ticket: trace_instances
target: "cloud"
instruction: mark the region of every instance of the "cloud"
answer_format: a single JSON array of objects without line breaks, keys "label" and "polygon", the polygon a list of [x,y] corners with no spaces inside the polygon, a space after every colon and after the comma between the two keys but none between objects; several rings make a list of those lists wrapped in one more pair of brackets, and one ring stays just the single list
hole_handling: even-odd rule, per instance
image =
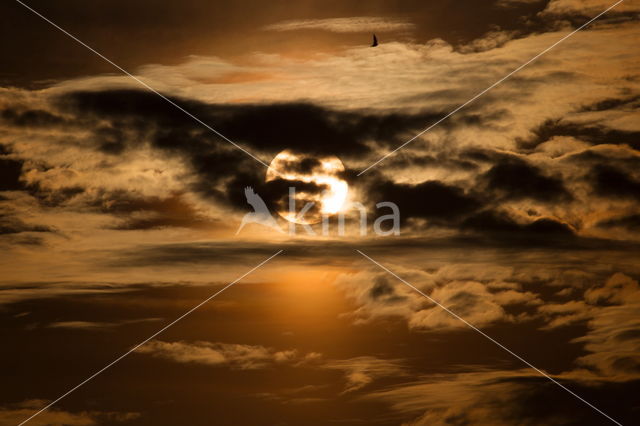
[{"label": "cloud", "polygon": [[540,3],[544,0],[499,0],[496,2],[496,6],[501,7],[509,8],[511,7],[515,7],[524,4],[533,4]]},{"label": "cloud", "polygon": [[43,282],[39,283],[31,283],[18,285],[4,284],[0,290],[0,305],[19,302],[33,299],[63,297],[65,296],[78,295],[107,294],[131,291],[128,285],[119,285],[115,283],[110,283],[68,282]]},{"label": "cloud", "polygon": [[515,38],[518,33],[517,31],[494,30],[486,33],[483,37],[475,39],[469,43],[458,47],[458,51],[466,54],[474,52],[481,52],[486,51],[504,46],[507,43]]},{"label": "cloud", "polygon": [[491,191],[502,196],[503,199],[518,199],[529,198],[544,202],[567,201],[572,198],[567,189],[565,188],[561,178],[546,176],[540,169],[517,157],[512,157],[499,161],[488,170],[482,177]]},{"label": "cloud", "polygon": [[10,217],[4,216],[0,222],[0,235],[13,234],[23,233],[28,232],[34,232],[38,233],[47,232],[55,232],[52,228],[42,225],[33,225],[27,224],[21,220],[15,217]]},{"label": "cloud", "polygon": [[416,184],[407,184],[384,181],[379,182],[373,181],[369,190],[372,198],[382,200],[394,202],[399,208],[403,219],[419,217],[436,221],[447,221],[470,213],[478,209],[481,204],[474,195],[465,193],[464,189],[437,181],[427,181]]},{"label": "cloud", "polygon": [[[67,115],[71,115],[76,125],[82,124],[92,132],[87,136],[88,149],[96,150],[107,161],[126,152],[138,157],[149,145],[156,152],[182,162],[169,183],[177,191],[193,191],[210,201],[237,207],[246,206],[237,189],[249,186],[256,188],[259,193],[269,195],[275,183],[265,184],[262,167],[247,156],[201,126],[152,93],[134,90],[104,90],[100,91],[75,91],[58,94],[53,103]],[[216,128],[224,134],[233,134],[236,141],[259,155],[272,156],[284,149],[314,154],[337,155],[346,158],[371,153],[371,144],[398,144],[428,121],[438,117],[439,113],[430,110],[408,113],[388,113],[365,111],[340,111],[306,103],[242,104],[215,105],[188,99],[176,99],[202,120],[216,123]],[[104,194],[111,197],[122,196],[122,189],[91,188],[91,182],[83,182],[80,174],[68,171],[68,166],[56,176],[51,166],[44,172],[31,169],[25,173],[26,179],[36,188],[35,195],[51,204],[65,204],[75,197],[76,201]],[[172,221],[159,219],[157,223],[134,221],[122,226],[134,229],[170,225]],[[160,164],[153,169],[162,174],[168,166]],[[65,186],[55,186],[55,182],[64,180]],[[179,177],[185,182],[181,187],[176,181]],[[465,125],[480,125],[481,119],[477,124],[472,121]],[[171,194],[166,194],[164,199],[171,200]],[[181,171],[185,165],[191,170]]]},{"label": "cloud", "polygon": [[591,353],[581,357],[577,361],[580,365],[596,369],[596,374],[613,381],[626,381],[640,379],[640,321],[636,315],[640,307],[640,287],[637,281],[622,273],[616,273],[609,278],[603,286],[589,289],[584,293],[585,301],[594,306],[590,311],[590,318],[588,324],[589,330],[587,334],[572,341],[584,344],[584,348]]},{"label": "cloud", "polygon": [[378,379],[386,377],[402,377],[407,375],[408,371],[403,360],[399,359],[382,359],[370,356],[364,356],[345,359],[324,359],[322,354],[311,352],[303,355],[294,349],[279,351],[262,346],[254,345],[202,342],[173,342],[153,341],[137,349],[138,353],[146,354],[180,363],[193,363],[214,366],[225,366],[236,369],[248,370],[267,369],[278,365],[343,371],[346,382],[344,393],[349,393],[359,390]]},{"label": "cloud", "polygon": [[315,358],[315,354],[308,354],[302,357],[294,350],[276,351],[267,347],[238,344],[202,342],[189,343],[185,342],[166,342],[154,340],[139,348],[137,352],[181,363],[193,363],[216,366],[224,365],[239,369],[248,370],[268,368],[278,364],[292,364]]},{"label": "cloud", "polygon": [[[385,401],[395,410],[415,415],[423,411],[423,415],[408,423],[412,425],[477,424],[489,424],[489,418],[491,424],[500,425],[510,424],[506,420],[515,414],[511,412],[513,400],[519,387],[517,383],[503,383],[500,379],[512,375],[504,372],[483,372],[454,375],[436,375],[429,379],[406,384],[385,390],[370,393],[366,398]],[[526,377],[531,375],[527,372],[519,372]]]},{"label": "cloud", "polygon": [[47,325],[48,328],[94,331],[99,330],[105,331],[119,326],[147,322],[155,322],[160,320],[160,318],[144,318],[140,319],[126,320],[121,321],[107,322],[83,321],[59,321],[53,322]]},{"label": "cloud", "polygon": [[[22,168],[23,162],[10,159],[3,156],[0,159],[0,191],[10,191],[23,189],[23,185],[20,181],[20,177],[22,172]],[[3,147],[0,144],[0,149]]]},{"label": "cloud", "polygon": [[611,228],[618,227],[632,231],[636,232],[640,231],[640,214],[631,214],[633,215],[624,216],[610,219],[599,222],[598,226],[606,228]]},{"label": "cloud", "polygon": [[[638,66],[633,53],[639,29],[631,23],[612,21],[577,34],[556,49],[442,123],[363,176],[355,174],[566,34],[566,29],[549,32],[486,35],[486,48],[466,51],[441,40],[389,42],[376,49],[353,47],[303,58],[271,53],[253,53],[240,63],[201,55],[173,65],[149,65],[136,70],[136,75],[266,161],[283,148],[307,149],[314,155],[337,154],[344,162],[352,200],[365,202],[372,212],[374,203],[387,199],[400,204],[403,239],[387,243],[386,247],[449,245],[530,248],[620,247],[618,240],[637,240],[640,235],[632,230],[638,201],[632,196],[640,162],[635,140],[637,126]],[[225,251],[247,205],[241,190],[250,185],[260,194],[273,195],[280,189],[265,185],[263,167],[152,93],[144,93],[123,77],[102,75],[60,82],[39,90],[0,88],[2,160],[8,161],[6,187],[0,196],[0,207],[23,224],[59,232],[17,232],[2,236],[2,243],[20,268],[7,267],[10,279],[39,281],[42,271],[56,273],[55,282],[91,273],[91,280],[104,281],[103,273],[122,281],[125,274],[194,274],[228,261],[246,266],[245,254],[270,255],[264,247]],[[297,261],[316,262],[306,242],[290,242]],[[408,296],[379,283],[377,300],[393,302]],[[379,310],[398,311],[404,318],[407,303],[380,303]],[[320,249],[324,256],[347,252],[332,242]],[[241,237],[263,243],[272,236],[258,231]],[[187,265],[195,268],[177,273],[169,268]],[[618,182],[608,194],[603,193],[607,182]],[[27,293],[12,287],[10,298]],[[15,222],[9,221],[9,229],[25,230]],[[604,172],[615,168],[616,180]],[[232,78],[248,74],[265,78]],[[606,178],[598,191],[598,177]],[[356,236],[352,242],[369,243]]]},{"label": "cloud", "polygon": [[[576,139],[593,145],[604,144],[626,144],[636,149],[640,148],[640,145],[638,141],[639,131],[632,129],[618,129],[612,128],[602,123],[578,123],[565,119],[549,119],[531,130],[531,136],[518,139],[518,144],[524,148],[534,148],[559,136],[571,137]],[[609,99],[597,102],[603,108],[606,106],[610,107],[615,104]]]},{"label": "cloud", "polygon": [[594,190],[599,196],[610,197],[630,198],[636,200],[640,200],[640,180],[636,180],[622,171],[610,166],[603,165],[599,165],[594,167],[591,173]]},{"label": "cloud", "polygon": [[347,382],[343,393],[350,393],[361,389],[377,379],[385,377],[402,377],[407,375],[408,373],[404,360],[398,359],[381,359],[369,356],[364,356],[341,360],[328,360],[323,364],[323,368],[343,371]]},{"label": "cloud", "polygon": [[551,329],[559,327],[563,327],[578,322],[584,322],[592,317],[592,307],[580,300],[573,300],[563,303],[548,303],[541,306],[538,309],[540,313],[547,317],[547,321],[543,329]]},{"label": "cloud", "polygon": [[407,20],[384,17],[350,17],[346,18],[310,19],[284,21],[264,27],[264,30],[275,31],[317,30],[327,31],[341,33],[374,32],[382,32],[409,31],[414,29],[414,25]]},{"label": "cloud", "polygon": [[543,245],[563,245],[572,241],[575,233],[571,226],[567,224],[551,218],[540,218],[532,220],[528,220],[524,223],[514,218],[508,213],[504,211],[485,210],[475,215],[469,217],[460,225],[464,229],[468,229],[483,234],[493,236],[504,242],[524,244]]},{"label": "cloud", "polygon": [[[403,237],[383,241],[364,238],[285,240],[262,234],[231,241],[225,232],[247,207],[241,189],[251,186],[268,199],[282,191],[283,181],[265,185],[263,167],[153,94],[136,89],[120,76],[106,75],[60,82],[39,90],[0,88],[0,212],[4,271],[0,304],[42,298],[105,295],[136,290],[139,277],[197,285],[214,279],[216,285],[241,268],[240,274],[284,246],[290,263],[345,269],[334,285],[350,299],[340,323],[351,322],[357,331],[380,331],[380,324],[409,329],[412,343],[424,338],[450,342],[474,332],[423,297],[382,271],[364,270],[353,260],[354,246],[388,256],[391,269],[476,326],[490,328],[516,350],[526,330],[558,352],[548,361],[536,345],[527,347],[542,364],[582,395],[627,406],[623,391],[633,398],[639,368],[637,244],[618,240],[637,240],[639,167],[637,27],[627,13],[614,13],[573,37],[359,178],[354,175],[553,43],[604,2],[552,1],[540,16],[519,21],[511,11],[545,7],[508,0],[510,11],[500,10],[520,28],[495,28],[476,39],[457,45],[411,33],[415,40],[389,41],[375,49],[352,47],[304,56],[257,52],[233,62],[213,57],[191,57],[179,64],[143,66],[136,75],[265,161],[283,149],[305,150],[312,155],[338,155],[343,159],[353,199],[365,202],[396,201],[403,220]],[[439,353],[426,346],[424,364],[413,358],[423,346],[389,345],[389,359],[350,353],[341,360],[267,343],[263,345],[199,341],[151,342],[139,350],[140,355],[185,364],[237,370],[294,370],[297,379],[310,372],[340,377],[331,391],[344,399],[388,402],[396,411],[398,422],[412,418],[415,424],[543,424],[596,422],[557,396],[554,385],[528,371],[501,371],[469,366],[474,372],[437,374],[431,368]],[[277,23],[272,31],[413,31],[410,21],[342,18]],[[107,330],[130,323],[55,316],[36,332],[81,335],[77,330]],[[47,423],[114,423],[87,413],[53,411]],[[481,349],[464,345],[460,359],[478,361]],[[300,391],[299,403],[320,402],[312,387]],[[484,17],[467,8],[461,14],[477,21]],[[259,37],[292,38],[287,34],[262,32]],[[41,245],[16,245],[17,238],[35,242]],[[24,408],[6,405],[2,415]],[[358,35],[340,33],[329,37],[344,39]],[[311,160],[302,169],[314,169]]]},{"label": "cloud", "polygon": [[[107,412],[93,411],[71,412],[52,407],[29,421],[29,424],[40,426],[91,426],[101,424],[105,422],[114,423],[126,423],[140,417],[140,414],[135,412]],[[50,402],[46,400],[30,399],[18,403],[10,404],[6,404],[0,407],[0,424],[18,424],[24,421],[38,410]]]},{"label": "cloud", "polygon": [[[431,273],[422,270],[393,265],[392,270],[435,300],[472,324],[478,327],[504,322],[517,322],[529,318],[510,311],[515,307],[521,309],[532,308],[542,303],[538,295],[532,292],[522,290],[516,285],[509,285],[502,277],[489,279],[484,282],[460,280],[453,277],[464,278],[466,274],[454,273],[448,268],[444,267]],[[337,278],[335,285],[358,304],[357,309],[349,314],[359,323],[367,322],[377,318],[396,317],[403,318],[411,329],[425,331],[467,328],[467,325],[404,284],[384,272],[364,271],[352,274],[345,274]],[[455,271],[464,271],[464,266],[457,266]]]},{"label": "cloud", "polygon": [[[604,218],[633,209],[631,196],[618,197],[626,206],[595,202],[585,188],[602,175],[596,167],[619,167],[622,149],[629,151],[626,168],[617,171],[632,190],[638,178],[630,173],[637,126],[629,118],[637,106],[637,88],[630,76],[635,72],[625,43],[635,37],[636,27],[621,23],[615,28],[599,28],[576,35],[565,55],[546,57],[466,108],[382,163],[375,173],[354,178],[357,171],[434,122],[456,106],[556,40],[557,33],[529,34],[483,51],[460,52],[439,39],[420,44],[409,42],[387,44],[374,59],[368,49],[355,49],[299,61],[276,55],[255,54],[242,66],[214,58],[198,57],[176,66],[146,66],[138,73],[181,106],[265,160],[285,148],[339,156],[345,161],[352,194],[371,204],[386,199],[397,202],[409,233],[463,232],[502,238],[518,234],[525,243],[539,233],[538,241],[584,236],[617,237],[621,231],[597,225]],[[43,91],[3,89],[2,123],[7,132],[9,187],[25,189],[44,206],[109,215],[103,227],[129,231],[174,228],[217,232],[226,229],[221,218],[247,208],[241,189],[249,185],[268,198],[279,191],[264,183],[263,167],[155,95],[135,89],[121,77],[95,77],[60,83]],[[206,83],[204,75],[256,72],[279,77],[268,80]],[[582,51],[603,51],[596,65],[584,69]],[[598,84],[605,63],[613,70],[616,86]],[[614,49],[601,49],[604,42],[612,37],[623,42]],[[577,162],[589,163],[595,177],[584,176]],[[546,110],[537,107],[554,99],[572,99],[553,103],[554,108]],[[581,220],[587,212],[598,220]],[[610,146],[620,145],[620,151],[614,155]]]},{"label": "cloud", "polygon": [[[605,419],[586,405],[567,404],[571,395],[560,398],[557,392],[564,392],[547,379],[530,370],[485,370],[447,374],[436,374],[419,378],[411,382],[374,391],[362,398],[368,401],[384,401],[404,419],[412,418],[403,424],[408,426],[445,425],[497,425],[504,426],[516,424],[523,425],[550,424],[600,424]],[[566,385],[581,395],[588,391],[592,396],[591,400],[600,402],[612,388],[595,392],[572,381]],[[617,418],[624,414],[619,411],[611,414]]]},{"label": "cloud", "polygon": [[[542,303],[534,293],[508,290],[493,292],[489,291],[486,285],[476,282],[465,282],[453,281],[442,287],[434,289],[430,296],[439,303],[470,323],[477,327],[482,327],[499,322],[515,322],[518,318],[507,313],[504,307],[512,305],[534,305]],[[438,305],[415,312],[409,320],[409,326],[416,329],[431,330],[458,328],[467,328],[468,326],[458,319],[447,312]]]},{"label": "cloud", "polygon": [[[578,14],[583,16],[594,15],[603,11],[614,3],[606,0],[551,0],[544,11],[544,13],[563,15],[564,14]],[[633,12],[640,11],[640,7],[631,2],[623,2],[614,9],[612,13]]]},{"label": "cloud", "polygon": [[[213,104],[185,98],[174,98],[174,102],[182,105],[201,120],[215,124],[215,128],[223,134],[234,135],[234,140],[242,144],[248,144],[255,149],[273,154],[288,149],[328,154],[354,155],[368,152],[366,142],[372,139],[391,144],[399,143],[405,134],[416,130],[430,119],[438,116],[438,112],[426,111],[417,114],[397,113],[350,112],[331,109],[309,103],[298,102]],[[80,122],[99,119],[112,121],[112,126],[99,128],[95,139],[98,143],[97,147],[106,152],[118,153],[129,147],[149,141],[157,148],[165,151],[195,154],[204,150],[206,154],[219,154],[231,146],[205,129],[198,123],[153,93],[141,90],[121,90],[72,91],[59,95],[57,103],[65,112],[74,114]],[[105,130],[132,133],[114,139]],[[124,130],[116,129],[115,123],[128,124]],[[235,155],[236,149],[229,149]]]},{"label": "cloud", "polygon": [[622,273],[616,273],[609,278],[605,283],[603,287],[591,288],[585,292],[585,300],[592,304],[596,304],[602,302],[607,302],[621,304],[632,302],[640,302],[640,298],[638,282]]},{"label": "cloud", "polygon": [[563,303],[543,304],[537,308],[546,318],[547,329],[567,326],[576,322],[585,323],[588,329],[585,335],[574,338],[571,342],[583,344],[588,354],[576,358],[577,366],[585,368],[589,371],[577,371],[566,373],[574,377],[588,380],[621,381],[636,380],[640,378],[640,322],[635,314],[640,308],[640,287],[637,281],[622,273],[616,273],[607,278],[603,285],[592,285],[584,291],[583,300],[573,300]]},{"label": "cloud", "polygon": [[94,207],[101,212],[115,215],[122,220],[112,228],[122,230],[141,230],[158,229],[172,227],[180,227],[196,229],[214,229],[220,226],[220,221],[211,217],[179,194],[172,194],[165,198],[152,196],[146,197],[128,193],[123,190],[108,192],[97,192],[92,200],[87,200],[90,209]]}]

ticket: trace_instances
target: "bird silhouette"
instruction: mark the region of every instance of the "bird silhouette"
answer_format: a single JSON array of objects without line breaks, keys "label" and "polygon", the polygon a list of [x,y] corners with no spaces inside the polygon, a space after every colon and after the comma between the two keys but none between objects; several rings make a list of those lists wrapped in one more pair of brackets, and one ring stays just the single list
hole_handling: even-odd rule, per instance
[{"label": "bird silhouette", "polygon": [[247,201],[253,208],[254,212],[247,213],[243,218],[239,227],[236,233],[237,236],[245,225],[252,223],[258,223],[283,233],[284,232],[270,213],[268,208],[265,203],[259,195],[255,193],[251,187],[246,187],[244,191]]},{"label": "bird silhouette", "polygon": [[371,47],[374,47],[378,46],[378,42],[377,38],[375,34],[373,34],[373,41]]}]

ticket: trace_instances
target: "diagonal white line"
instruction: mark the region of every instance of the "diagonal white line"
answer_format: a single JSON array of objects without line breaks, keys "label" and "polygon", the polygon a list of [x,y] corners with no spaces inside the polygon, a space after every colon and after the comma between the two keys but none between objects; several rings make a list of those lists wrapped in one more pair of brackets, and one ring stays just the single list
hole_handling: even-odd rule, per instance
[{"label": "diagonal white line", "polygon": [[152,87],[106,57],[52,21],[21,1],[22,0],[14,0],[71,38],[101,58],[152,92],[156,94],[169,103],[214,133],[263,165],[268,168],[270,166],[230,139],[225,136],[203,121],[167,97],[162,94]]},{"label": "diagonal white line", "polygon": [[28,418],[21,422],[18,426],[23,425],[55,404],[88,382],[121,360],[181,320],[241,280],[265,264],[284,251],[280,250],[275,253],[242,275],[238,278],[204,300],[162,328],[136,345],[126,352],[66,392],[33,414]]},{"label": "diagonal white line", "polygon": [[622,426],[622,424],[615,420],[605,413],[550,376],[527,361],[497,341],[493,338],[446,307],[399,276],[392,271],[361,251],[356,249],[358,253],[408,286],[430,301],[438,306],[454,317],[492,342],[525,364],[563,389],[617,425]]},{"label": "diagonal white line", "polygon": [[566,35],[509,73],[459,106],[437,121],[392,151],[388,153],[356,175],[361,175],[416,139],[453,115],[463,108],[477,99],[512,76],[567,39],[583,29],[590,24],[624,1],[620,0],[602,12],[570,33]]}]

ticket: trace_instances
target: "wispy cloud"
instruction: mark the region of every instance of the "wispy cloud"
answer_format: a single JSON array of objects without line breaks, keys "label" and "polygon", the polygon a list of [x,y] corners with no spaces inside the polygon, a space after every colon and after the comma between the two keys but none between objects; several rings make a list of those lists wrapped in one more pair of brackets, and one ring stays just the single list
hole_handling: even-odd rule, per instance
[{"label": "wispy cloud", "polygon": [[[422,425],[467,424],[507,426],[516,423],[522,424],[523,416],[517,412],[525,403],[526,397],[524,392],[528,387],[528,382],[536,380],[528,370],[510,371],[484,371],[471,373],[449,374],[441,374],[421,378],[412,382],[373,392],[362,398],[368,400],[379,400],[387,402],[396,411],[416,416],[421,413],[419,417],[406,424],[415,426]],[[534,417],[547,420],[546,424],[556,424],[555,414],[543,410]],[[538,395],[544,397],[542,389]]]},{"label": "wispy cloud", "polygon": [[48,282],[17,286],[10,286],[0,289],[0,305],[20,302],[25,300],[45,298],[63,297],[79,295],[111,294],[132,291],[132,289],[112,283],[91,283],[69,282]]},{"label": "wispy cloud", "polygon": [[147,322],[152,322],[159,321],[161,318],[141,318],[143,319],[127,320],[112,322],[79,321],[60,321],[51,323],[46,327],[51,328],[59,328],[81,330],[108,330],[122,325],[126,325]]},{"label": "wispy cloud", "polygon": [[346,18],[312,19],[300,20],[292,20],[284,21],[264,27],[265,30],[276,31],[318,30],[341,33],[374,32],[411,31],[415,25],[405,19],[377,17],[349,17]]},{"label": "wispy cloud", "polygon": [[324,364],[324,368],[339,370],[343,371],[347,380],[346,387],[343,393],[349,393],[361,389],[375,380],[382,377],[392,377],[405,376],[408,372],[402,359],[382,359],[370,356],[363,356],[342,360],[331,360]]},{"label": "wispy cloud", "polygon": [[193,363],[209,365],[226,365],[240,369],[255,369],[266,368],[275,364],[298,363],[309,359],[313,359],[319,355],[311,353],[302,356],[295,350],[288,350],[278,351],[263,346],[255,345],[204,342],[200,341],[192,343],[180,341],[176,342],[153,341],[138,349],[138,353],[143,353],[181,363]]}]

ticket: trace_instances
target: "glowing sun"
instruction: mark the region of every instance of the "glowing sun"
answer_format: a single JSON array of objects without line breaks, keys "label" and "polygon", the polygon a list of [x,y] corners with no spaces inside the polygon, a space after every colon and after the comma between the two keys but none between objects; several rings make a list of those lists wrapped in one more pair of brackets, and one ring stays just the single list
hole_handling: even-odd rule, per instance
[{"label": "glowing sun", "polygon": [[[279,153],[272,161],[266,173],[266,181],[276,185],[279,191],[277,210],[278,214],[287,220],[298,223],[311,224],[320,222],[323,215],[331,215],[340,212],[344,205],[348,194],[348,184],[344,179],[344,166],[340,159],[334,156],[319,156],[297,153],[286,150]],[[289,188],[295,188],[295,195],[292,201],[295,205],[294,213],[290,211]],[[299,217],[300,212],[308,202],[312,204],[303,217]]]}]

